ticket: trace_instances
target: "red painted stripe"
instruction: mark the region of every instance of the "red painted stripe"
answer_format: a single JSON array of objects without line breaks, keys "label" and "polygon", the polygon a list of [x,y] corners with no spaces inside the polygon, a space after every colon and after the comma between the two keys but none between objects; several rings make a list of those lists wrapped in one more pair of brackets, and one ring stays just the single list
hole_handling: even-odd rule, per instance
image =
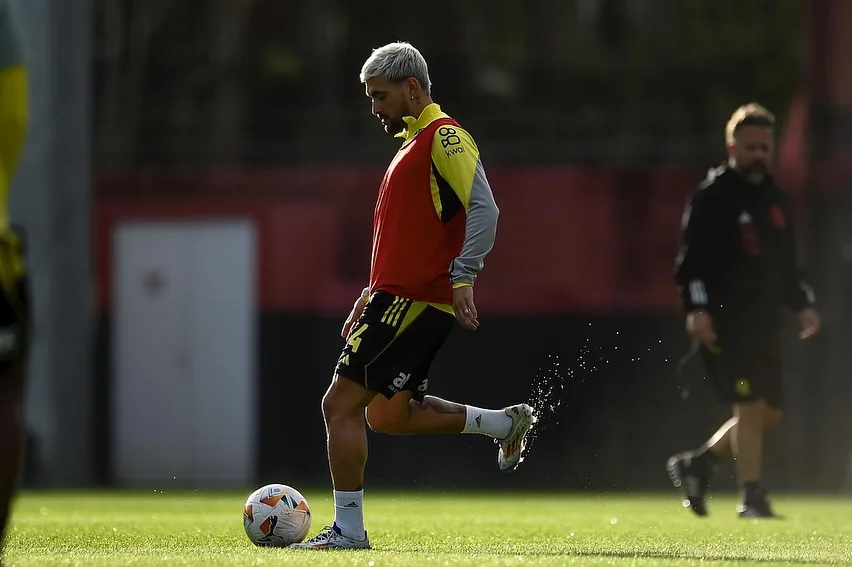
[{"label": "red painted stripe", "polygon": [[[477,303],[486,313],[516,313],[599,312],[634,309],[674,309],[677,305],[671,275],[683,203],[704,171],[656,170],[647,174],[625,201],[625,179],[603,169],[558,167],[529,170],[493,170],[488,172],[501,212],[497,243],[477,286]],[[98,306],[108,310],[111,303],[112,231],[122,222],[143,219],[172,219],[251,218],[258,233],[258,305],[264,310],[291,310],[340,315],[346,313],[368,279],[372,211],[381,170],[288,171],[232,172],[197,175],[138,174],[131,176],[105,174],[99,179],[94,214],[95,262]]]}]

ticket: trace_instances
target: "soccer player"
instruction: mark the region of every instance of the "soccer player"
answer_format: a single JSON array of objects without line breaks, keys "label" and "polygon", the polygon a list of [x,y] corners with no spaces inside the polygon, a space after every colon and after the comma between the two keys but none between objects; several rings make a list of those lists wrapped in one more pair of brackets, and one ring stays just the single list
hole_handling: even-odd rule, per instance
[{"label": "soccer player", "polygon": [[782,367],[780,337],[785,306],[798,313],[802,340],[813,336],[821,329],[813,292],[798,265],[790,203],[771,175],[774,147],[774,116],[758,104],[748,104],[736,110],[726,126],[728,163],[712,170],[688,204],[683,218],[681,250],[676,261],[675,277],[685,309],[687,333],[698,344],[707,372],[723,400],[731,404],[733,414],[708,441],[696,449],[673,456],[666,465],[672,482],[686,493],[684,505],[700,516],[708,515],[705,497],[712,474],[722,456],[733,454],[742,498],[738,511],[740,517],[774,517],[761,478],[764,431],[779,424],[782,416]]},{"label": "soccer player", "polygon": [[362,500],[367,448],[365,420],[375,432],[396,435],[473,433],[499,440],[498,463],[500,471],[513,471],[518,465],[535,418],[531,406],[522,403],[502,409],[487,410],[427,395],[430,365],[457,321],[471,331],[480,326],[474,300],[474,283],[495,240],[498,212],[476,145],[470,134],[433,102],[427,64],[420,52],[408,43],[392,43],[374,50],[363,66],[360,77],[385,132],[400,138],[402,142],[381,183],[375,210],[370,281],[343,326],[342,335],[347,341],[322,404],[327,432],[327,450],[334,490],[335,522],[312,539],[292,546],[300,548],[370,548],[363,521]]},{"label": "soccer player", "polygon": [[24,358],[26,351],[27,306],[24,282],[25,272],[21,237],[11,226],[8,213],[10,186],[24,143],[27,119],[27,77],[21,56],[16,32],[6,0],[0,0],[0,539],[4,536],[22,462],[24,441]]}]

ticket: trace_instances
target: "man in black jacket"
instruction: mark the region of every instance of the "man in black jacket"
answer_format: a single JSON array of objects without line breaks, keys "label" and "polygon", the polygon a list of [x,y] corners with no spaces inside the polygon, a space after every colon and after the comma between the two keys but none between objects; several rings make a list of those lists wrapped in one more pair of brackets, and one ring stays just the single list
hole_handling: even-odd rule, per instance
[{"label": "man in black jacket", "polygon": [[737,510],[741,517],[774,517],[760,481],[764,431],[780,423],[783,399],[780,336],[785,306],[798,313],[802,339],[815,335],[820,327],[813,291],[805,281],[797,261],[790,203],[771,176],[775,120],[771,113],[756,103],[737,108],[726,127],[728,163],[712,170],[688,203],[683,219],[681,249],[676,262],[675,276],[685,309],[687,333],[699,347],[708,374],[723,400],[732,404],[733,416],[700,448],[673,456],[666,465],[673,484],[685,492],[684,505],[700,516],[708,514],[704,496],[719,458],[733,453],[743,500]]}]

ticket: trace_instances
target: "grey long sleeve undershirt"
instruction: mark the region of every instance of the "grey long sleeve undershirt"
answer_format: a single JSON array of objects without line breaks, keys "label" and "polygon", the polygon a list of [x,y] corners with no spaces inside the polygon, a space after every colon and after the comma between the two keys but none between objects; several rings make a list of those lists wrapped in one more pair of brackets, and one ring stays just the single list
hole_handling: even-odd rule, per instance
[{"label": "grey long sleeve undershirt", "polygon": [[484,266],[485,257],[489,254],[495,243],[497,223],[499,215],[499,211],[481,161],[477,161],[475,172],[471,185],[469,207],[467,213],[465,237],[461,253],[452,263],[450,271],[453,284],[474,284],[477,276]]}]

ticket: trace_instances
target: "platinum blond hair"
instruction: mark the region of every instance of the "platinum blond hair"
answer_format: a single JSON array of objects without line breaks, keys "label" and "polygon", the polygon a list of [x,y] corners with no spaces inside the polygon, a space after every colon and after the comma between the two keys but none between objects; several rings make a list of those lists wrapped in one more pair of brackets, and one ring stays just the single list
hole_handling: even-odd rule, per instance
[{"label": "platinum blond hair", "polygon": [[391,82],[401,82],[410,77],[416,78],[427,95],[431,95],[431,81],[429,76],[427,63],[421,53],[412,44],[405,42],[394,42],[375,49],[363,65],[360,74],[360,82],[365,83],[370,79],[377,77],[383,77]]}]

